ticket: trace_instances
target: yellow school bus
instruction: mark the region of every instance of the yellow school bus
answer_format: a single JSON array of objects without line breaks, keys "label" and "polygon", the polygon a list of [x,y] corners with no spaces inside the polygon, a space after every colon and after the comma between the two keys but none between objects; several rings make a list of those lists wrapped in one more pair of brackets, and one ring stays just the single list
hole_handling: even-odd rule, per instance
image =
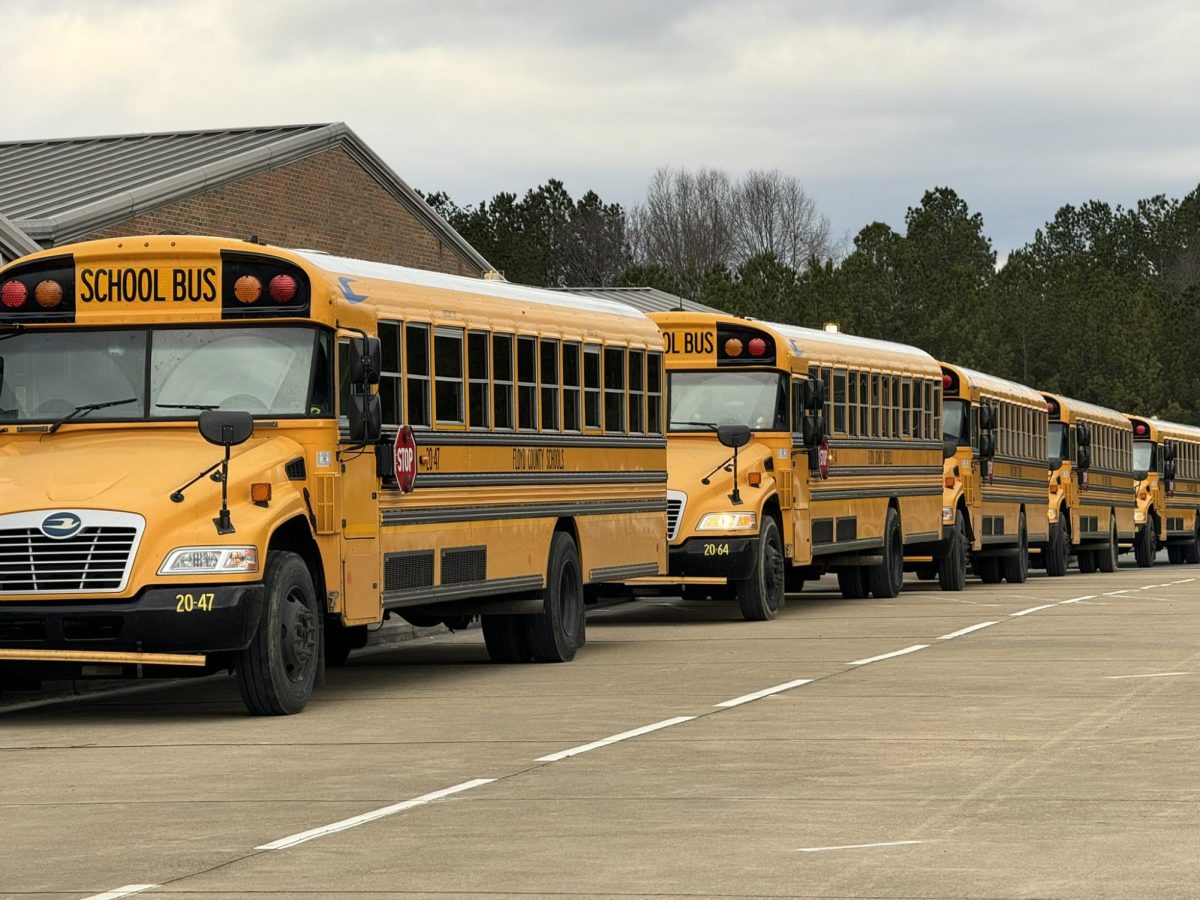
[{"label": "yellow school bus", "polygon": [[[974,572],[986,583],[1022,583],[1027,579],[1030,547],[1047,544],[1050,528],[1043,512],[1046,495],[1046,449],[1048,418],[1046,401],[1039,392],[1018,383],[942,362],[944,458],[943,524],[956,532],[952,547],[968,548]],[[948,553],[936,571],[943,589],[961,589],[965,578],[965,562]]]},{"label": "yellow school bus", "polygon": [[797,591],[806,579],[834,570],[845,597],[895,597],[901,588],[905,553],[945,554],[942,528],[941,371],[936,361],[922,351],[898,344],[714,314],[681,311],[650,314],[665,336],[668,389],[668,504],[669,578],[685,585],[685,596],[736,598],[746,619],[772,619],[784,601],[785,588]]},{"label": "yellow school bus", "polygon": [[1132,544],[1135,536],[1134,513],[1135,506],[1132,437],[1128,418],[1112,410],[1055,394],[1043,392],[1049,416],[1047,448],[1049,475],[1048,518],[1051,534],[1042,554],[1046,570],[1052,577],[1066,574],[1070,554],[1075,554],[1081,573],[1116,571],[1120,543]]},{"label": "yellow school bus", "polygon": [[586,586],[664,572],[665,486],[661,337],[652,322],[630,307],[505,284],[215,238],[157,235],[61,246],[0,269],[0,664],[20,672],[116,675],[234,670],[247,708],[257,714],[292,714],[304,706],[327,661],[336,664],[366,641],[367,628],[394,612],[416,623],[463,625],[479,614],[489,655],[502,662],[569,661],[583,641]]},{"label": "yellow school bus", "polygon": [[1169,563],[1200,564],[1200,428],[1164,421],[1154,418],[1129,416],[1133,437],[1133,469],[1137,479],[1135,521],[1137,532],[1134,547],[1136,563],[1142,567],[1152,566],[1158,548],[1166,546]]}]

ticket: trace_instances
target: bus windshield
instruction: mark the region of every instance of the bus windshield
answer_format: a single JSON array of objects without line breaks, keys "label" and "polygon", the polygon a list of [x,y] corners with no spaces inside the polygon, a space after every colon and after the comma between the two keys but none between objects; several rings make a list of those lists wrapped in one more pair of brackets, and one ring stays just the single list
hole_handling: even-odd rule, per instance
[{"label": "bus windshield", "polygon": [[720,425],[746,425],[753,430],[784,431],[788,430],[788,378],[779,372],[709,370],[702,371],[669,373],[670,413],[669,427],[673,431],[707,430]]},{"label": "bus windshield", "polygon": [[945,399],[943,403],[943,439],[954,439],[959,446],[966,446],[970,441],[970,436],[967,429],[968,421],[967,411],[970,405],[964,400]]},{"label": "bus windshield", "polygon": [[1133,469],[1136,476],[1140,479],[1145,477],[1149,472],[1157,470],[1155,444],[1151,441],[1134,441],[1133,446]]},{"label": "bus windshield", "polygon": [[1051,422],[1048,427],[1047,438],[1047,451],[1048,459],[1061,461],[1069,459],[1069,449],[1067,443],[1068,430],[1066,425],[1060,422]]},{"label": "bus windshield", "polygon": [[332,416],[331,339],[325,331],[310,327],[236,327],[25,331],[0,337],[0,423],[53,422],[75,412],[74,420],[93,419],[132,421],[168,418],[195,418],[202,409],[243,410],[259,416]]}]

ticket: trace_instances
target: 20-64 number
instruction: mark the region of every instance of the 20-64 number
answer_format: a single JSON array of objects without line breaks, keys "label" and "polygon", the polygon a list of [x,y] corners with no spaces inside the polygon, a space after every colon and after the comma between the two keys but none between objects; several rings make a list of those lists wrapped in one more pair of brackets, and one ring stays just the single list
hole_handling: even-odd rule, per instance
[{"label": "20-64 number", "polygon": [[729,544],[725,543],[718,544],[714,543],[708,543],[703,545],[703,555],[707,557],[710,556],[728,556],[730,552],[730,548]]}]

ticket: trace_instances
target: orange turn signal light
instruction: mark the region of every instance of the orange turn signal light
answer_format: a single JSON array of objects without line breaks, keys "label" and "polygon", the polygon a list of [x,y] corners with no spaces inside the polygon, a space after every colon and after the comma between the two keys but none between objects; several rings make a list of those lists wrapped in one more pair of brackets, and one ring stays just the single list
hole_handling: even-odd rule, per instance
[{"label": "orange turn signal light", "polygon": [[262,294],[262,285],[259,279],[251,275],[243,275],[236,280],[234,286],[234,293],[237,300],[242,303],[247,304],[256,302]]},{"label": "orange turn signal light", "polygon": [[1059,490],[1059,486],[1056,482],[1049,485],[1049,494],[1057,494]]},{"label": "orange turn signal light", "polygon": [[251,500],[255,503],[268,503],[272,498],[272,485],[269,483],[251,483]]},{"label": "orange turn signal light", "polygon": [[951,475],[947,475],[944,479],[944,484],[945,488],[953,488],[956,483],[955,477]]},{"label": "orange turn signal light", "polygon": [[34,291],[34,297],[39,306],[46,309],[52,309],[58,306],[63,300],[63,289],[60,283],[54,280],[46,279],[37,284]]},{"label": "orange turn signal light", "polygon": [[757,487],[761,485],[762,481],[762,472],[756,471],[752,471],[747,474],[747,481],[750,486]]}]

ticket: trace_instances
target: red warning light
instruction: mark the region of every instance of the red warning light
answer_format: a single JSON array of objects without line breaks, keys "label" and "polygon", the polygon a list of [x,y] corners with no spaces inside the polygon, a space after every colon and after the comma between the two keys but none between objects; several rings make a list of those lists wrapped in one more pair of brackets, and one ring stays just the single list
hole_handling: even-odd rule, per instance
[{"label": "red warning light", "polygon": [[278,303],[285,303],[295,299],[298,289],[296,280],[291,276],[284,273],[273,277],[269,283],[268,289],[271,299]]},{"label": "red warning light", "polygon": [[764,355],[766,351],[766,342],[761,338],[752,338],[748,344],[748,350],[750,355],[754,357],[760,357]]},{"label": "red warning light", "polygon": [[25,284],[16,280],[10,280],[4,284],[0,291],[0,300],[6,308],[14,309],[19,308],[25,303],[28,296],[28,290]]}]

